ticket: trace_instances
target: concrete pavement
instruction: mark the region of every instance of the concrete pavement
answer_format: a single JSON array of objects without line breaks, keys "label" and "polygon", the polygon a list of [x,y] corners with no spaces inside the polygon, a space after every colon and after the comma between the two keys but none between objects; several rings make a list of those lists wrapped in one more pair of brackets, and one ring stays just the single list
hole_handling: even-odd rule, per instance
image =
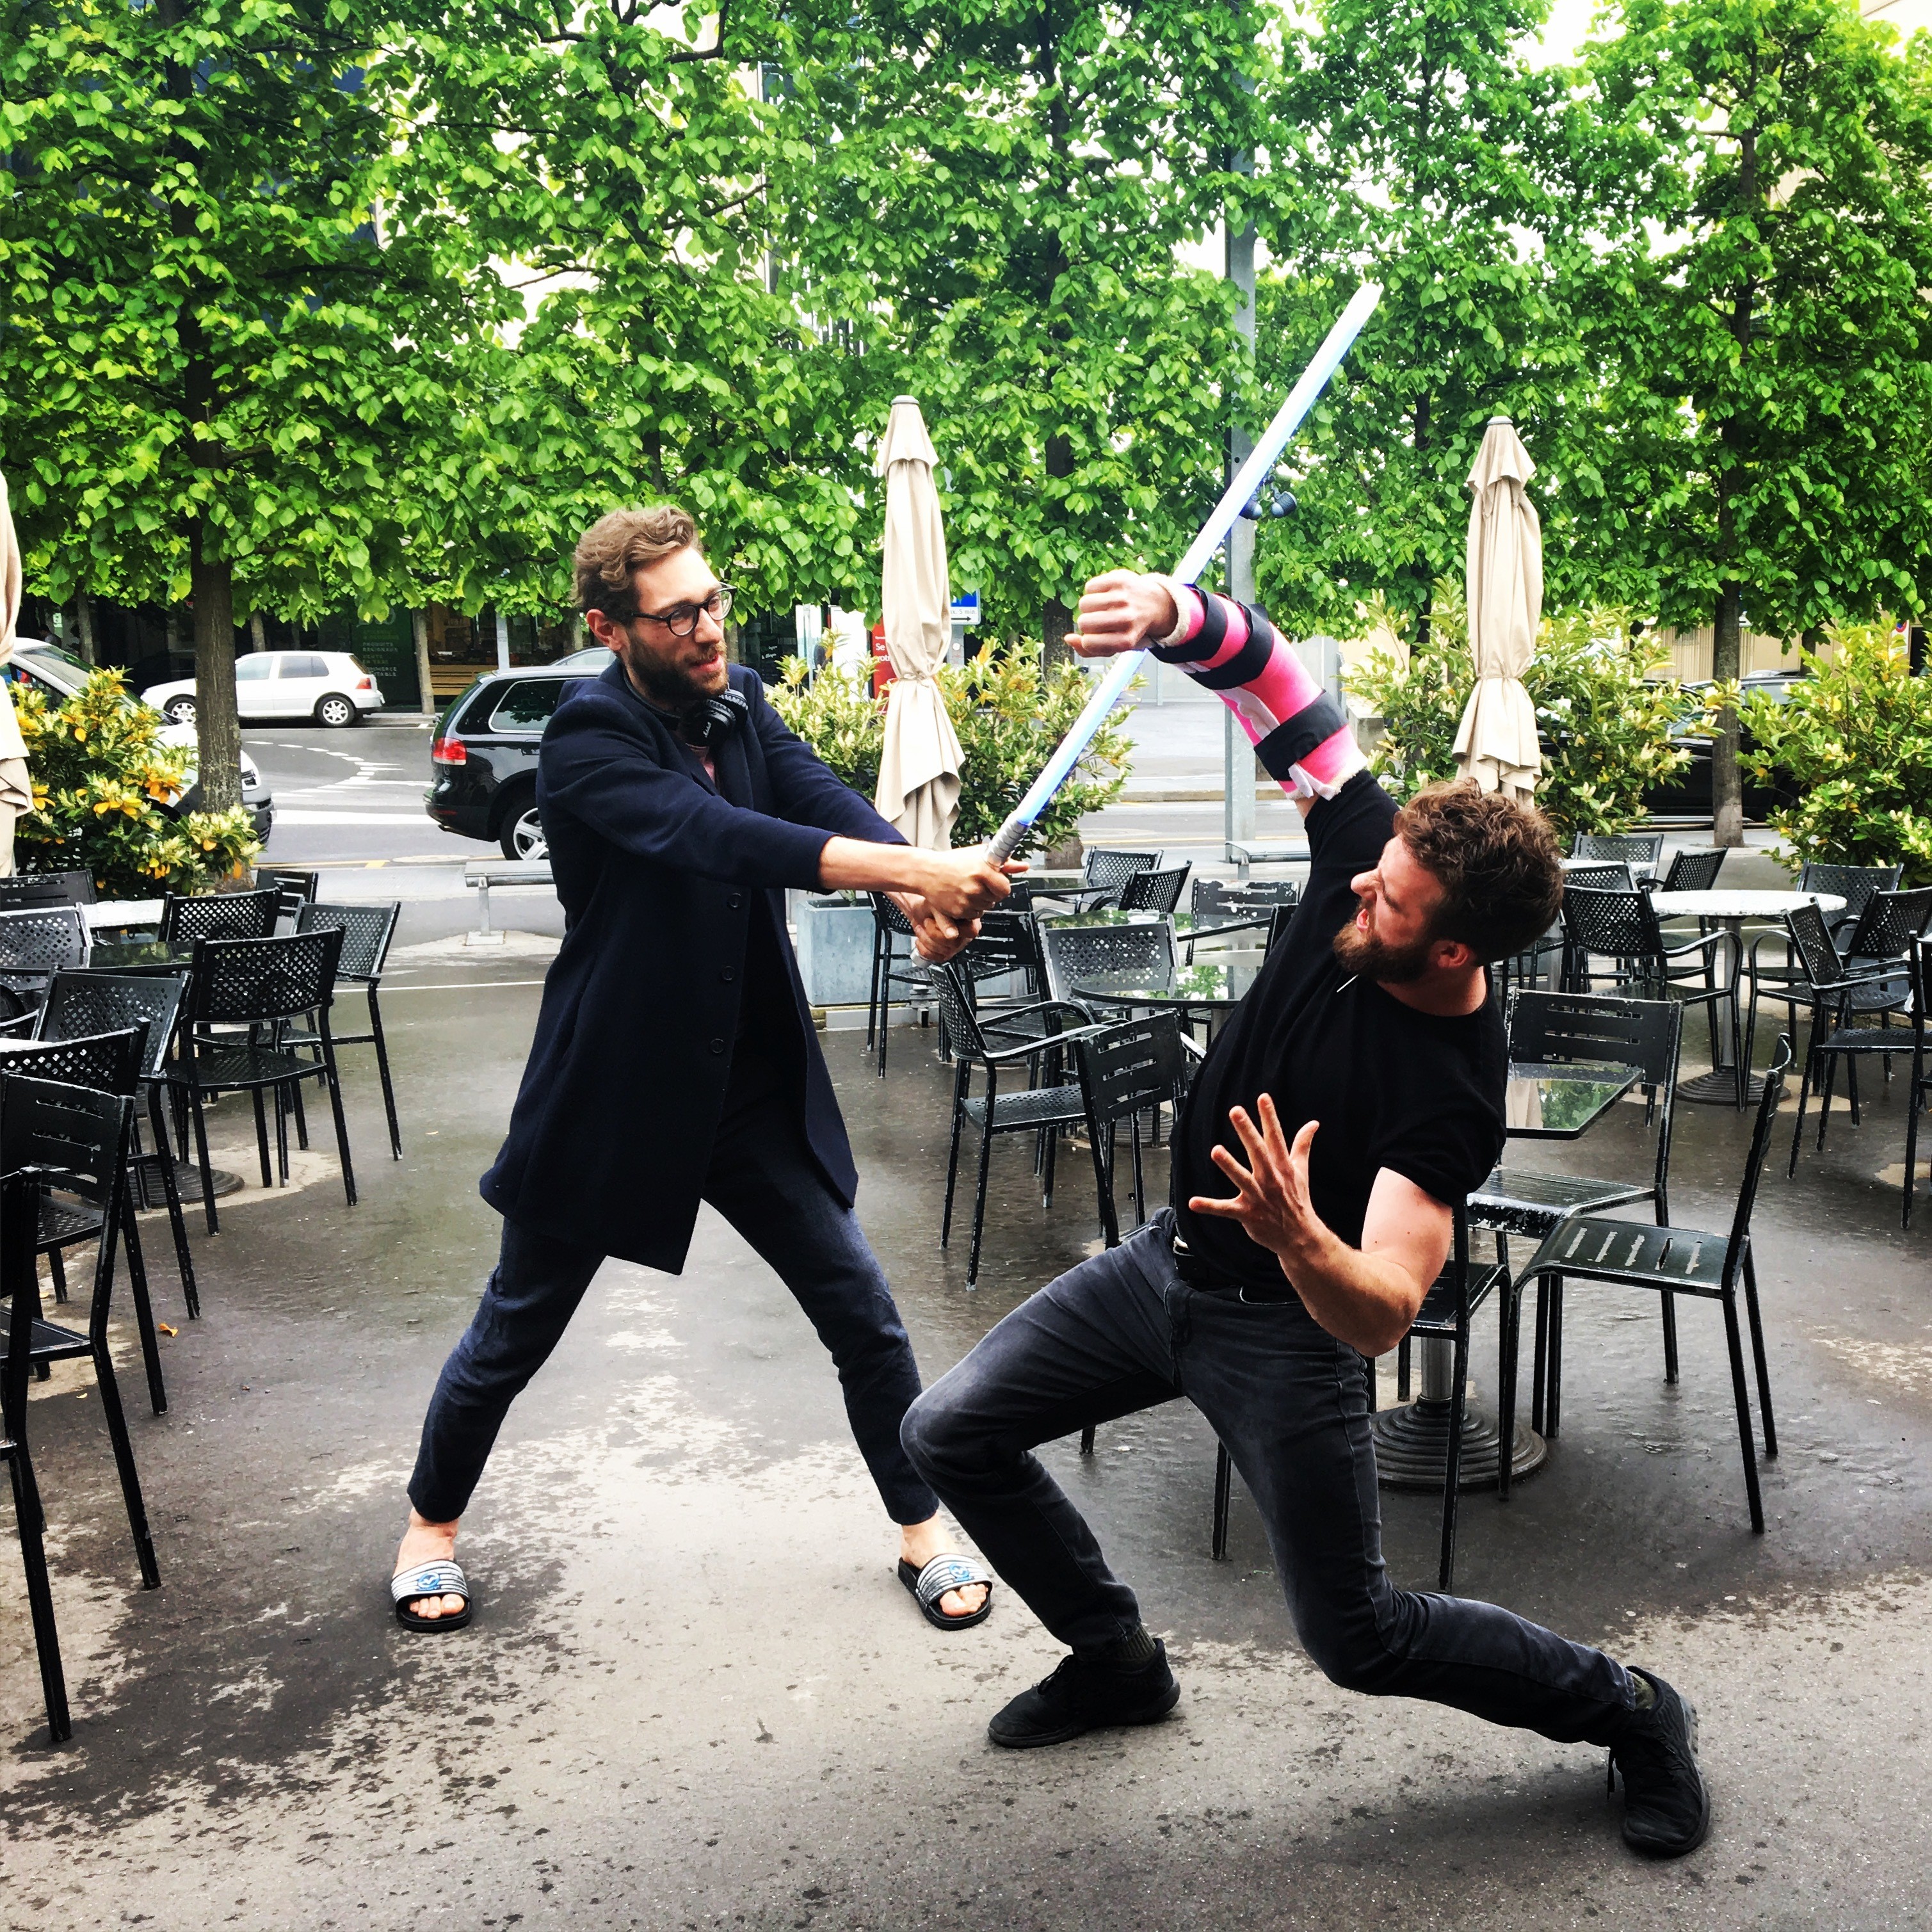
[{"label": "concrete pavement", "polygon": [[[165,1581],[142,1593],[87,1378],[64,1369],[31,1402],[76,1726],[70,1746],[46,1746],[16,1564],[0,1560],[7,1926],[1102,1927],[1922,1927],[1932,1916],[1932,1646],[1930,1214],[1898,1230],[1899,1088],[1762,1197],[1759,1245],[1784,1453],[1766,1471],[1767,1534],[1748,1532],[1717,1311],[1682,1304],[1683,1380],[1664,1388],[1654,1309],[1570,1292],[1564,1434],[1512,1504],[1466,1498],[1460,1583],[1663,1671],[1698,1700],[1718,1814],[1709,1846],[1678,1865],[1642,1866],[1622,1849],[1598,1752],[1493,1731],[1455,1713],[1345,1696],[1312,1672],[1294,1644],[1252,1511],[1237,1486],[1232,1562],[1208,1559],[1212,1439],[1183,1405],[1104,1428],[1095,1457],[1047,1449],[1171,1645],[1185,1693],[1168,1725],[1015,1756],[985,1743],[985,1718],[1054,1662],[1056,1648],[1007,1590],[984,1628],[951,1637],[927,1629],[891,1574],[890,1535],[847,1434],[830,1365],[775,1280],[708,1212],[682,1279],[608,1264],[556,1358],[512,1414],[462,1546],[480,1601],[470,1630],[415,1639],[390,1619],[386,1586],[422,1402],[493,1256],[497,1222],[473,1192],[506,1118],[538,997],[521,962],[434,960],[386,1003],[403,1100],[406,1159],[385,1158],[373,1080],[358,1059],[350,1084],[363,1204],[349,1210],[325,1157],[298,1191],[225,1204],[222,1234],[196,1238],[206,1316],[186,1324],[166,1259],[154,1262],[172,1406],[153,1418],[124,1374]],[[866,1178],[861,1206],[930,1378],[1094,1238],[1090,1178],[1074,1158],[1044,1214],[1020,1148],[1000,1148],[981,1290],[935,1247],[949,1076],[909,1040],[882,1083],[847,1034],[828,1042]],[[1680,1221],[1726,1225],[1744,1126],[1724,1109],[1685,1108],[1672,1194]],[[1390,1566],[1412,1588],[1433,1577],[1434,1499],[1385,1498]],[[1646,1159],[1635,1106],[1548,1160],[1618,1173]],[[1496,1342],[1482,1324],[1474,1374],[1492,1396]],[[239,1110],[217,1143],[251,1138]]]}]

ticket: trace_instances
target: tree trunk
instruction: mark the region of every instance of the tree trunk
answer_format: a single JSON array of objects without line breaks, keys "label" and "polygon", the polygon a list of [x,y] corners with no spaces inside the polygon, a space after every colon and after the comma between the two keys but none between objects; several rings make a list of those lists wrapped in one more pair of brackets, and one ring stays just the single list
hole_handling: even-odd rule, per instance
[{"label": "tree trunk", "polygon": [[[1728,706],[1720,712],[1712,752],[1712,779],[1714,818],[1713,844],[1720,847],[1737,847],[1743,844],[1743,808],[1738,757],[1740,730],[1736,711]],[[1741,584],[1732,580],[1720,588],[1714,614],[1713,678],[1720,682],[1737,679],[1741,668]]]},{"label": "tree trunk", "polygon": [[436,716],[437,709],[433,692],[427,613],[419,610],[411,612],[411,623],[419,694],[419,709],[423,716],[431,718]]},{"label": "tree trunk", "polygon": [[76,605],[77,654],[88,667],[98,666],[98,661],[92,598],[86,591],[76,592]]},{"label": "tree trunk", "polygon": [[226,559],[210,560],[203,556],[203,530],[197,519],[191,530],[191,592],[194,602],[196,736],[203,809],[217,813],[241,805],[240,740],[236,678],[232,564]]}]

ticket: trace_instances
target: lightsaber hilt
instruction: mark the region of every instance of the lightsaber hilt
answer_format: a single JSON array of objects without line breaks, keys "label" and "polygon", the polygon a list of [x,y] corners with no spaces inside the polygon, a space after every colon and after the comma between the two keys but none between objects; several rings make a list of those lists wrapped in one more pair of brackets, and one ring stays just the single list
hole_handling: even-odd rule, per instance
[{"label": "lightsaber hilt", "polygon": [[[1378,284],[1366,282],[1360,286],[1172,574],[1181,584],[1192,584],[1269,474],[1378,304],[1382,291]],[[1118,655],[1099,680],[1079,716],[1024,797],[988,842],[988,856],[998,863],[1011,857],[1088,748],[1099,728],[1138,674],[1145,650],[1138,650]]]}]

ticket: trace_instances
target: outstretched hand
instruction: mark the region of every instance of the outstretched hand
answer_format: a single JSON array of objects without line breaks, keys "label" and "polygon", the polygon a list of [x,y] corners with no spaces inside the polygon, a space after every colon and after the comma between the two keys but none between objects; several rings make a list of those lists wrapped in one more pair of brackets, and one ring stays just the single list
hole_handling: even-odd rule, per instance
[{"label": "outstretched hand", "polygon": [[1116,570],[1088,579],[1076,612],[1077,631],[1066,635],[1065,643],[1075,654],[1085,657],[1108,656],[1144,647],[1149,640],[1158,641],[1172,629],[1178,619],[1173,596],[1164,579],[1142,573]]},{"label": "outstretched hand", "polygon": [[1238,1221],[1250,1239],[1283,1258],[1307,1253],[1317,1244],[1334,1238],[1311,1205],[1309,1182],[1309,1154],[1319,1123],[1311,1120],[1300,1129],[1292,1146],[1287,1142],[1271,1096],[1264,1093],[1258,1100],[1258,1124],[1242,1107],[1232,1108],[1228,1117],[1248,1160],[1246,1166],[1224,1145],[1215,1144],[1210,1157],[1238,1190],[1232,1198],[1190,1198],[1190,1210]]}]

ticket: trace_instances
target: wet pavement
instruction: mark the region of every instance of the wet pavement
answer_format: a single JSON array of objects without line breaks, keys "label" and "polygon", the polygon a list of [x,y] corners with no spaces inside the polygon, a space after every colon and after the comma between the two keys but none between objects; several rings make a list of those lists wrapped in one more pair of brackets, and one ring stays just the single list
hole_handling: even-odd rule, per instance
[{"label": "wet pavement", "polygon": [[[512,1414],[462,1544],[480,1600],[471,1629],[428,1640],[397,1629],[386,1589],[422,1404],[493,1257],[497,1224],[473,1188],[500,1136],[535,1012],[540,962],[423,958],[385,1000],[405,1123],[405,1160],[386,1159],[374,1078],[358,1060],[350,1081],[362,1204],[348,1210],[329,1160],[304,1162],[298,1190],[224,1203],[222,1234],[195,1240],[206,1314],[188,1325],[166,1258],[154,1259],[172,1408],[154,1418],[123,1373],[165,1581],[142,1593],[88,1378],[64,1368],[31,1405],[76,1728],[70,1745],[47,1748],[16,1562],[0,1551],[4,1924],[155,1926],[1185,1927],[1900,1926],[1932,1920],[1932,1586],[1931,1210],[1898,1228],[1902,1082],[1784,1180],[1781,1144],[1760,1200],[1757,1244],[1783,1454],[1766,1468],[1766,1534],[1749,1533],[1718,1310],[1682,1303],[1682,1381],[1664,1386],[1655,1307],[1571,1288],[1563,1435],[1510,1503],[1465,1498],[1458,1583],[1660,1670],[1697,1700],[1718,1813],[1709,1845],[1674,1867],[1642,1866],[1621,1847],[1600,1752],[1493,1730],[1456,1712],[1346,1696],[1314,1673],[1295,1647],[1252,1510],[1237,1486],[1230,1562],[1208,1558],[1213,1440],[1182,1405],[1104,1427],[1092,1459],[1048,1449],[1174,1654],[1184,1698],[1167,1725],[1019,1755],[986,1744],[986,1717],[1053,1664],[1057,1649],[1009,1592],[973,1633],[929,1631],[892,1576],[889,1533],[847,1434],[830,1367],[776,1281],[708,1211],[682,1278],[608,1264],[557,1356]],[[905,1035],[882,1083],[849,1031],[827,1042],[866,1178],[860,1205],[930,1378],[1095,1238],[1090,1171],[1069,1159],[1048,1214],[1017,1143],[998,1147],[981,1288],[936,1246],[949,1076]],[[1680,1222],[1727,1226],[1748,1123],[1720,1108],[1683,1109],[1672,1192]],[[1538,1162],[1614,1173],[1647,1168],[1640,1107],[1627,1103],[1580,1143],[1538,1146]],[[1436,1503],[1387,1497],[1388,1560],[1406,1586],[1433,1581]],[[1474,1375],[1493,1397],[1494,1314],[1479,1323]],[[252,1138],[233,1111],[217,1145]]]}]

